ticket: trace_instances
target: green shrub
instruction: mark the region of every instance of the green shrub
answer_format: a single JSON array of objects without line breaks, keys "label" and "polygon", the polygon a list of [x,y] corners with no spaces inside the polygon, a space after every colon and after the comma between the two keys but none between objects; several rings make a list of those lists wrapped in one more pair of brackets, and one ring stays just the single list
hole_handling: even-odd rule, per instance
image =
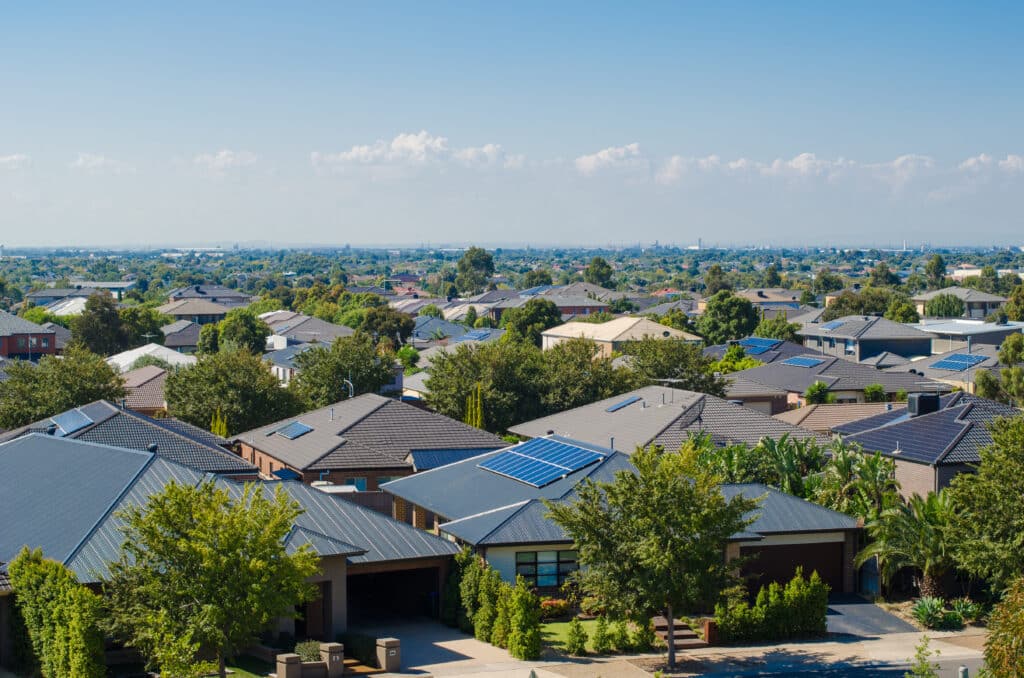
[{"label": "green shrub", "polygon": [[377,663],[376,648],[376,637],[367,634],[350,631],[340,634],[337,638],[337,642],[342,643],[344,647],[345,654],[358,660],[367,666],[372,667],[378,667]]},{"label": "green shrub", "polygon": [[40,549],[32,551],[25,548],[7,567],[15,593],[15,601],[31,643],[32,650],[42,675],[49,677],[86,678],[100,678],[106,675],[103,650],[103,637],[99,629],[101,602],[99,597],[79,582],[73,573],[60,563],[44,558]]},{"label": "green shrub", "polygon": [[941,624],[940,628],[944,630],[957,630],[963,628],[964,624],[963,618],[959,613],[954,610],[948,610],[943,612]]},{"label": "green shrub", "polygon": [[635,629],[632,635],[630,643],[633,650],[639,652],[645,652],[649,651],[655,647],[658,641],[653,624],[650,620],[635,623]]},{"label": "green shrub", "polygon": [[608,623],[606,617],[601,616],[596,619],[596,624],[592,638],[592,646],[595,653],[600,654],[607,654],[611,652],[613,645]]},{"label": "green shrub", "polygon": [[929,629],[937,629],[942,625],[944,614],[944,602],[941,598],[933,597],[922,597],[912,606],[911,613],[915,620],[924,626]]},{"label": "green shrub", "polygon": [[478,608],[474,617],[474,634],[477,639],[485,642],[489,642],[492,634],[493,626],[497,613],[497,600],[502,582],[499,571],[487,566],[482,571],[479,581]]},{"label": "green shrub", "polygon": [[583,614],[590,616],[595,616],[604,614],[606,611],[606,607],[604,603],[599,597],[593,596],[585,596],[580,602],[580,609]]},{"label": "green shrub", "polygon": [[301,657],[302,662],[313,662],[320,661],[320,642],[310,640],[301,642],[296,644],[293,652]]},{"label": "green shrub", "polygon": [[533,660],[539,657],[541,648],[541,636],[540,603],[538,598],[530,589],[522,577],[517,577],[517,581],[511,595],[510,614],[510,629],[508,637],[508,651],[513,657],[524,660]]},{"label": "green shrub", "polygon": [[480,585],[484,572],[484,565],[480,558],[474,554],[470,554],[469,560],[463,569],[460,584],[460,597],[462,613],[459,619],[459,627],[463,632],[474,634],[476,612],[479,606]]},{"label": "green shrub", "polygon": [[555,598],[543,598],[540,603],[540,612],[542,620],[547,621],[564,617],[568,615],[570,610],[570,604],[567,600]]},{"label": "green shrub", "polygon": [[460,619],[465,619],[465,612],[462,607],[461,596],[461,582],[464,571],[474,556],[468,548],[464,548],[460,553],[456,555],[447,576],[440,611],[440,620],[445,624],[451,627],[460,627]]},{"label": "green shrub", "polygon": [[497,599],[497,605],[496,614],[491,634],[490,643],[498,647],[507,648],[508,636],[510,632],[512,597],[514,589],[510,585],[502,581],[499,585]]},{"label": "green shrub", "polygon": [[611,643],[617,651],[624,653],[632,651],[632,639],[627,624],[625,620],[618,620],[611,626],[610,635]]},{"label": "green shrub", "polygon": [[829,588],[814,571],[808,580],[803,577],[802,570],[798,568],[794,577],[784,588],[776,582],[761,588],[753,606],[746,601],[741,589],[732,589],[726,592],[726,600],[715,606],[715,617],[721,639],[725,642],[746,642],[762,640],[780,640],[803,637],[820,636],[826,633],[827,599]]},{"label": "green shrub", "polygon": [[982,613],[982,605],[965,597],[953,600],[950,605],[953,611],[957,612],[965,623],[970,623],[978,620]]},{"label": "green shrub", "polygon": [[586,646],[589,638],[587,633],[578,617],[573,617],[569,624],[566,645],[566,649],[569,654],[576,656],[582,656],[586,654]]}]

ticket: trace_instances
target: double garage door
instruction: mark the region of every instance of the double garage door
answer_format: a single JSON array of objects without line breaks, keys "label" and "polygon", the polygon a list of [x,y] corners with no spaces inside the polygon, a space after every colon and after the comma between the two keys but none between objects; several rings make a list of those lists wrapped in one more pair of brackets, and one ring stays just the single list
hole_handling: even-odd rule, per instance
[{"label": "double garage door", "polygon": [[843,592],[843,542],[838,542],[784,545],[748,546],[741,547],[741,556],[745,558],[753,556],[752,560],[742,567],[741,573],[748,582],[748,591],[755,596],[760,587],[774,581],[784,585],[792,578],[797,567],[803,567],[804,576],[809,577],[813,571],[817,571],[822,580],[830,586],[832,592]]}]

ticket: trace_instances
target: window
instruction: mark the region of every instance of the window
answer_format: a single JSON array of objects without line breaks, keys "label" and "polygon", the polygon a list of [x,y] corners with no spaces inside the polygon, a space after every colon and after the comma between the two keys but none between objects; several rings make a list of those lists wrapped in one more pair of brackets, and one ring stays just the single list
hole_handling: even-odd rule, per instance
[{"label": "window", "polygon": [[567,576],[578,569],[577,556],[577,551],[542,551],[538,552],[516,552],[516,574],[523,577],[531,585],[541,587],[556,587],[564,583]]},{"label": "window", "polygon": [[41,344],[42,348],[48,348],[49,346],[49,339],[47,338],[42,338],[41,340]]},{"label": "window", "polygon": [[396,476],[377,476],[377,482],[378,486],[385,483],[396,479]]},{"label": "window", "polygon": [[851,354],[855,353],[856,345],[854,339],[845,339],[845,351],[847,354]]},{"label": "window", "polygon": [[26,346],[26,338],[24,337],[17,337],[16,343],[18,348],[23,350]]},{"label": "window", "polygon": [[366,477],[353,477],[345,479],[344,484],[350,486],[355,486],[358,491],[366,491],[367,487],[367,481]]}]

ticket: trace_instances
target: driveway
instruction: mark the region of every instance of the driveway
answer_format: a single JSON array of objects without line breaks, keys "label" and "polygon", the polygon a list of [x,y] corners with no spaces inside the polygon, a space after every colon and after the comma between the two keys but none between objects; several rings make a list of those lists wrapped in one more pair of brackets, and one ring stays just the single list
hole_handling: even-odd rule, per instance
[{"label": "driveway", "polygon": [[886,634],[914,632],[918,629],[905,621],[857,595],[849,594],[834,594],[829,597],[829,604],[827,616],[827,630],[831,633],[863,638],[878,637]]}]

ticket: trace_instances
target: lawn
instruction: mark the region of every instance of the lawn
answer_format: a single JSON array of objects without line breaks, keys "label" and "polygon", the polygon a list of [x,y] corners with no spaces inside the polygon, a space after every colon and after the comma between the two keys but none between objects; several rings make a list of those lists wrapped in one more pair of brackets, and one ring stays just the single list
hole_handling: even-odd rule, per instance
[{"label": "lawn", "polygon": [[263,678],[276,669],[272,664],[247,656],[240,656],[230,661],[227,668],[232,671],[234,676],[242,678]]},{"label": "lawn", "polygon": [[[561,652],[565,652],[565,644],[567,639],[570,622],[548,622],[541,625],[542,640],[550,647]],[[587,620],[581,620],[582,625],[588,636],[587,648],[588,652],[593,652],[591,641],[596,627],[596,619],[591,619]]]}]

